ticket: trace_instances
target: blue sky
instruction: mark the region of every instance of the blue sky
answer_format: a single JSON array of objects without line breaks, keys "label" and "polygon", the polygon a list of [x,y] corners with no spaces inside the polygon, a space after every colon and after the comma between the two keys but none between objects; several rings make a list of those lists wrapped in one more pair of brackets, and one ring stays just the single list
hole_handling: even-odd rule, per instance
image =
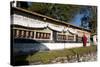
[{"label": "blue sky", "polygon": [[81,20],[80,20],[83,16],[83,14],[77,14],[73,19],[71,22],[71,24],[75,25],[76,26],[80,26],[81,24]]},{"label": "blue sky", "polygon": [[[81,22],[81,18],[85,16],[83,15],[88,16],[89,16],[90,12],[89,13],[88,9],[84,9],[86,10],[82,13],[79,13],[75,15],[75,16],[70,23],[76,26],[79,26],[80,28]],[[85,28],[88,29],[89,29],[89,27]]]}]

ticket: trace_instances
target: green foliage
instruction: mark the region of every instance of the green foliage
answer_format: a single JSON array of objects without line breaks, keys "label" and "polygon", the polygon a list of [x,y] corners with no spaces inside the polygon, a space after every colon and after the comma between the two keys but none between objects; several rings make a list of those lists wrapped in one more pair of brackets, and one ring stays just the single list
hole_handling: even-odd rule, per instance
[{"label": "green foliage", "polygon": [[[86,19],[84,24],[81,22],[83,28],[89,27],[89,29],[90,29],[92,33],[97,33],[97,6],[84,6],[84,7],[80,9],[82,10],[80,10],[82,14],[86,15],[87,17],[87,19]],[[83,26],[87,25],[86,26],[86,27]],[[84,18],[83,16],[82,18]],[[88,22],[88,26],[87,24]]]},{"label": "green foliage", "polygon": [[32,11],[33,11],[46,15],[54,18],[57,19],[65,21],[69,21],[78,13],[80,6],[74,5],[68,5],[62,4],[48,3],[32,3],[32,7],[31,5],[28,9]]},{"label": "green foliage", "polygon": [[75,48],[60,50],[55,50],[44,52],[38,52],[32,55],[27,56],[26,60],[24,57],[25,56],[20,56],[16,57],[16,59],[14,60],[18,61],[22,61],[23,62],[25,60],[29,62],[29,63],[38,62],[40,61],[41,62],[45,64],[50,63],[51,60],[53,60],[58,57],[65,57],[69,58],[71,56],[75,56],[77,53],[77,55],[81,55],[81,57],[84,53],[85,54],[93,52],[96,52],[97,50],[97,46],[88,46],[90,47],[85,47]]}]

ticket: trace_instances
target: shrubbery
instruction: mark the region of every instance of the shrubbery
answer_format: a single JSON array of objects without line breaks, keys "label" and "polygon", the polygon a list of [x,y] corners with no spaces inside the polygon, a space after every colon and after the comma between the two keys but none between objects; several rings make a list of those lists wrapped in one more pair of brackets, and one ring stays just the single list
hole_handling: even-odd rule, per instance
[{"label": "shrubbery", "polygon": [[82,56],[82,55],[94,52],[98,51],[97,50],[97,46],[89,46],[87,47],[73,48],[69,49],[57,50],[48,51],[44,52],[38,52],[34,54],[34,53],[30,55],[26,56],[19,56],[15,57],[15,61],[20,62],[28,61],[28,63],[41,62],[45,64],[52,62],[50,61],[53,60],[58,57],[68,57],[66,58],[71,59],[72,56],[78,55]]}]

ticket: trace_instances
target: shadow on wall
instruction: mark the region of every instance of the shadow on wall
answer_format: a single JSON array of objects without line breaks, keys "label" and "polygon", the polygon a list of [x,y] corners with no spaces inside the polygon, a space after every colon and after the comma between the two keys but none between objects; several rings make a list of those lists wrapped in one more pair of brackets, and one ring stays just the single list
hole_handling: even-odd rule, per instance
[{"label": "shadow on wall", "polygon": [[[29,65],[29,62],[25,59],[29,56],[31,56],[40,51],[47,51],[50,49],[48,48],[40,42],[33,40],[20,39],[16,39],[15,41],[14,39],[13,48],[13,61],[12,61],[14,66],[25,65]],[[22,60],[22,61],[21,62],[21,60]]]}]

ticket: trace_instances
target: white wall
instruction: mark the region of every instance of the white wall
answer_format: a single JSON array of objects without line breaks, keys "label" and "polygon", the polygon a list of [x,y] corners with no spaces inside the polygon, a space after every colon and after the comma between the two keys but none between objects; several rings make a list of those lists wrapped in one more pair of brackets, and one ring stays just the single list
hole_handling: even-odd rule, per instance
[{"label": "white wall", "polygon": [[[57,50],[66,48],[70,49],[69,48],[82,47],[83,47],[83,43],[15,43],[14,46],[14,50],[15,52],[22,51],[27,52],[37,50],[43,51],[48,50]],[[90,43],[87,43],[87,46],[90,46]]]},{"label": "white wall", "polygon": [[[42,43],[51,50],[61,49],[68,48],[81,47],[83,47],[83,43]],[[90,46],[90,43],[87,43],[87,46]]]}]

